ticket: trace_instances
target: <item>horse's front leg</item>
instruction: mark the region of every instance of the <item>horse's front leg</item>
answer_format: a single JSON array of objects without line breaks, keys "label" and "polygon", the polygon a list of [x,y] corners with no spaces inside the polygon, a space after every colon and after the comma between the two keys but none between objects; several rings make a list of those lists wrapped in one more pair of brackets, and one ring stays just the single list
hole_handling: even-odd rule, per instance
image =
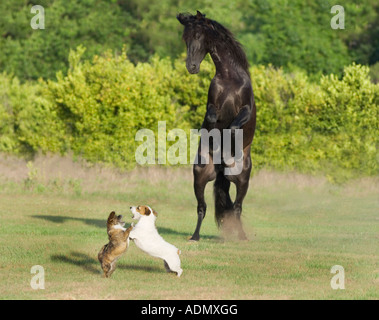
[{"label": "horse's front leg", "polygon": [[208,123],[210,127],[214,127],[217,121],[217,110],[215,106],[211,103],[210,102],[207,106],[207,110],[206,112],[205,119]]},{"label": "horse's front leg", "polygon": [[240,129],[249,121],[250,121],[252,114],[252,106],[250,105],[244,105],[239,111],[237,115],[229,127],[232,131],[232,134],[235,129]]},{"label": "horse's front leg", "polygon": [[[251,120],[253,114],[251,105],[244,105],[240,110],[237,115],[232,122],[229,127],[231,135],[230,151],[230,155],[233,157],[238,157],[238,158],[242,157],[242,150],[235,150],[236,146],[236,130],[240,129]],[[245,140],[246,133],[244,131],[242,138]],[[245,141],[240,141],[243,145]]]},{"label": "horse's front leg", "polygon": [[194,183],[194,190],[197,201],[197,214],[198,218],[196,228],[194,233],[190,239],[192,241],[199,241],[200,237],[200,230],[202,222],[206,214],[205,189],[206,184],[210,181],[214,180],[216,176],[214,165],[211,157],[209,155],[209,164],[204,163],[204,158],[201,153],[199,148],[197,159],[197,163],[195,163],[193,167]]}]

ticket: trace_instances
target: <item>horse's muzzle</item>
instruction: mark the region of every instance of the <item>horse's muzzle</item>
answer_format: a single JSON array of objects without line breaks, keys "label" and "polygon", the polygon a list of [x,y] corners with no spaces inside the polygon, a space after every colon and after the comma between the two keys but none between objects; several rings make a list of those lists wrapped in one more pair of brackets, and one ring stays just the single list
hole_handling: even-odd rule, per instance
[{"label": "horse's muzzle", "polygon": [[187,67],[188,72],[191,74],[195,74],[199,73],[200,69],[200,66],[199,65],[187,63],[186,67]]}]

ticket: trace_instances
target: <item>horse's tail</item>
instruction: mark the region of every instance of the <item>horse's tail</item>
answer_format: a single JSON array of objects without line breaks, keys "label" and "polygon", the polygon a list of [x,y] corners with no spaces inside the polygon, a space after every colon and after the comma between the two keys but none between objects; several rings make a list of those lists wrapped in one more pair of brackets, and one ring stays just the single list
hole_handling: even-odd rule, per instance
[{"label": "horse's tail", "polygon": [[233,206],[233,202],[231,200],[229,192],[230,186],[230,182],[225,176],[223,172],[218,172],[214,186],[215,211],[215,218],[218,225],[220,227],[223,220],[227,211],[232,210]]}]

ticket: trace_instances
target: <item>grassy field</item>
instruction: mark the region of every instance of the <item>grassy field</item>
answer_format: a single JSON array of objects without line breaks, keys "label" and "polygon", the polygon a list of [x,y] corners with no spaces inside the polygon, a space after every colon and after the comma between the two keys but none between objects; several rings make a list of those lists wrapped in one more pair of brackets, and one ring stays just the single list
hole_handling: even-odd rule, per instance
[{"label": "grassy field", "polygon": [[[213,213],[214,209],[211,183],[207,189],[208,214],[203,224],[200,243],[188,242],[196,223],[196,204],[192,189],[191,170],[160,169],[140,170],[125,174],[99,168],[85,168],[68,160],[55,158],[48,160],[43,158],[27,166],[23,161],[0,159],[0,299],[379,299],[379,179],[356,180],[345,186],[332,186],[323,179],[294,174],[283,174],[262,172],[254,176],[243,209],[243,221],[250,241],[242,242],[232,239],[224,241],[214,221]],[[142,253],[132,242],[128,251],[119,261],[118,266],[111,279],[103,279],[97,257],[98,250],[107,242],[106,219],[111,210],[124,215],[127,225],[131,223],[130,205],[149,204],[159,213],[157,224],[160,234],[168,241],[180,248],[183,272],[182,278],[166,273],[162,261]],[[29,284],[33,276],[30,272],[33,265],[42,265],[45,271],[45,290],[33,290]],[[345,290],[333,290],[329,284],[333,276],[330,271],[335,264],[345,268]]]}]

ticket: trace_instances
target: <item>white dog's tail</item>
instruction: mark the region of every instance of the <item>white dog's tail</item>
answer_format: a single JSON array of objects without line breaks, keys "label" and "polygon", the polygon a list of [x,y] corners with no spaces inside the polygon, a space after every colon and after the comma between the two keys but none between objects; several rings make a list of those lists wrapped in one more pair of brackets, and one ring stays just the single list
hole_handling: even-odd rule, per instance
[{"label": "white dog's tail", "polygon": [[177,252],[178,256],[179,255],[181,254],[181,250],[178,249]]}]

